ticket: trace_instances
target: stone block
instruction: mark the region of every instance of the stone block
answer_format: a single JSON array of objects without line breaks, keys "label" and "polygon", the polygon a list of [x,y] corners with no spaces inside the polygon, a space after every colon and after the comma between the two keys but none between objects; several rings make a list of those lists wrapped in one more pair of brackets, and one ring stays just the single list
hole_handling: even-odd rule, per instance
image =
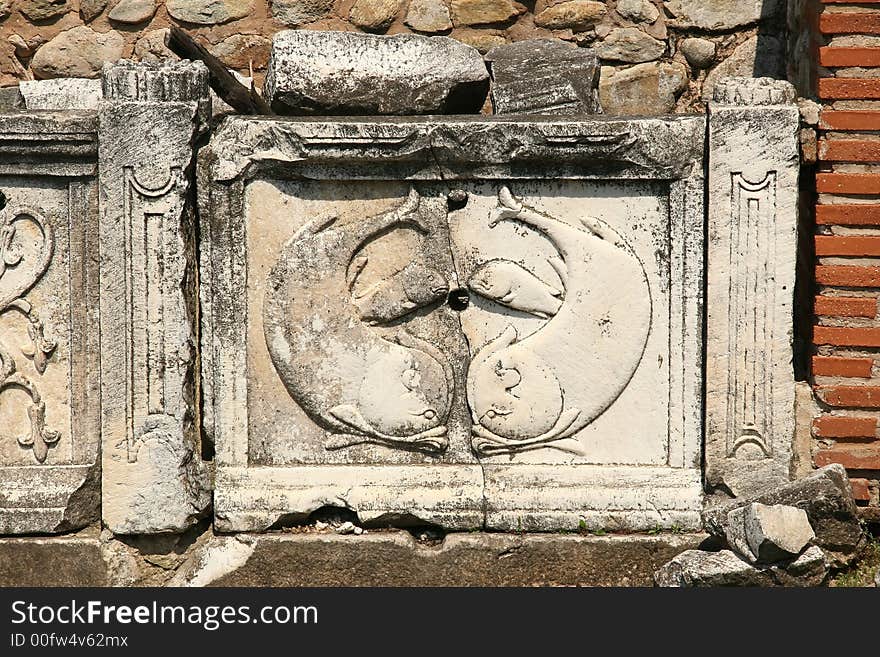
[{"label": "stone block", "polygon": [[492,81],[491,92],[494,114],[553,114],[558,116],[595,114],[600,112],[597,92],[599,68],[596,56],[589,51],[563,42],[545,39],[522,41],[494,48],[486,54],[485,59],[489,66]]},{"label": "stone block", "polygon": [[97,462],[100,431],[99,365],[101,352],[97,329],[99,288],[98,280],[97,127],[94,115],[43,113],[0,114],[0,534],[54,533],[80,528],[97,520],[100,501],[100,466]]},{"label": "stone block", "polygon": [[765,587],[775,585],[771,575],[751,565],[729,550],[722,550],[718,552],[711,552],[696,550],[689,550],[682,553],[660,568],[655,574],[656,586],[685,588],[700,587]]},{"label": "stone block", "polygon": [[858,508],[855,504],[845,469],[838,464],[824,467],[801,479],[782,485],[770,486],[765,490],[749,497],[707,509],[703,514],[703,524],[707,531],[717,536],[725,536],[731,511],[738,508],[743,508],[755,502],[767,505],[783,504],[803,509],[816,536],[815,543],[835,560],[846,561],[857,552],[864,542],[864,534],[859,521]]},{"label": "stone block", "polygon": [[22,81],[19,86],[25,109],[32,110],[97,110],[103,95],[101,81],[93,79],[75,78],[61,78],[52,80]]},{"label": "stone block", "polygon": [[796,557],[815,537],[806,513],[803,509],[784,505],[764,505],[757,502],[745,507],[744,526],[747,540],[752,552],[759,562],[770,563]]},{"label": "stone block", "polygon": [[203,430],[216,446],[215,524],[224,531],[255,531],[303,519],[323,506],[347,507],[367,523],[415,521],[457,529],[544,530],[604,527],[630,530],[697,526],[700,503],[700,333],[704,121],[699,118],[625,120],[355,119],[268,120],[229,116],[200,155]]},{"label": "stone block", "polygon": [[793,101],[794,91],[789,83],[774,80],[735,78],[722,83],[710,108],[709,147],[710,151],[709,186],[706,420],[706,480],[709,487],[721,487],[739,497],[788,481],[794,435],[794,376],[792,366],[792,316],[795,275],[799,162],[798,144],[799,112]]},{"label": "stone block", "polygon": [[[447,37],[430,37],[408,34],[383,36],[346,32],[288,31],[275,34],[264,89],[266,98],[276,113],[302,115],[392,115],[477,113],[483,106],[489,88],[488,72],[477,50]],[[441,60],[444,66],[435,66]]]},{"label": "stone block", "polygon": [[124,62],[105,69],[103,81],[105,97],[100,113],[102,291],[101,300],[102,369],[103,523],[117,535],[183,531],[206,513],[211,499],[209,474],[201,460],[197,400],[195,232],[190,175],[194,140],[210,109],[206,69],[201,63],[181,62],[158,64]]}]

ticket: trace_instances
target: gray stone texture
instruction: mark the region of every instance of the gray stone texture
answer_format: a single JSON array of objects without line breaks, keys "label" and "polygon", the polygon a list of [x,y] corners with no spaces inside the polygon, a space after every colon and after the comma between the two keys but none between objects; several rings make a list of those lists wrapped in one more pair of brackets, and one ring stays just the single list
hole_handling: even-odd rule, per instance
[{"label": "gray stone texture", "polygon": [[278,21],[287,26],[294,27],[316,21],[328,15],[333,10],[334,0],[271,0],[270,4],[272,16]]},{"label": "gray stone texture", "polygon": [[712,99],[715,86],[722,80],[731,77],[784,79],[786,74],[785,45],[783,40],[777,37],[761,34],[750,38],[735,48],[731,54],[713,69],[709,72],[703,84],[702,93],[703,100],[707,101]]},{"label": "gray stone texture", "polygon": [[600,111],[597,88],[598,84],[599,68],[596,58],[590,51],[552,40],[530,40],[502,46],[490,50],[485,57],[492,77],[491,97],[495,114],[534,114],[575,115],[594,114]]},{"label": "gray stone texture", "polygon": [[656,6],[648,0],[618,0],[615,11],[624,18],[637,22],[652,23],[658,19],[660,13]]},{"label": "gray stone texture", "polygon": [[449,8],[443,0],[412,0],[408,7],[404,23],[414,30],[427,33],[436,33],[451,30],[453,26],[451,21]]},{"label": "gray stone texture", "polygon": [[865,539],[845,469],[841,465],[833,464],[820,469],[804,478],[780,486],[770,487],[764,491],[748,497],[708,509],[703,513],[703,525],[714,536],[724,537],[727,532],[729,514],[734,509],[747,506],[754,502],[767,505],[782,504],[797,507],[805,511],[816,536],[814,543],[821,548],[835,561],[842,563],[848,562],[863,545]]},{"label": "gray stone texture", "polygon": [[[476,113],[483,106],[488,89],[488,73],[482,58],[476,50],[448,38],[411,35],[379,36],[341,32],[283,31],[275,35],[265,85],[265,97],[275,111],[282,114],[319,115],[343,115]],[[444,61],[444,67],[434,66],[436,61]]]},{"label": "gray stone texture", "polygon": [[729,30],[746,25],[777,15],[784,5],[783,0],[668,0],[663,3],[667,11],[675,17],[671,24],[683,28],[698,28],[707,30],[722,31]]},{"label": "gray stone texture", "polygon": [[608,36],[592,49],[599,58],[605,60],[629,63],[639,63],[651,61],[658,59],[663,55],[666,49],[665,42],[654,38],[637,28],[626,27],[613,29]]},{"label": "gray stone texture", "polygon": [[148,21],[156,13],[157,7],[155,0],[120,0],[110,11],[108,15],[109,19],[118,23],[134,25]]},{"label": "gray stone texture", "polygon": [[696,69],[704,69],[709,67],[714,62],[716,50],[716,46],[714,42],[703,38],[696,37],[683,39],[679,44],[679,48],[689,64]]},{"label": "gray stone texture", "polygon": [[822,549],[811,547],[795,560],[766,567],[751,565],[729,550],[715,552],[691,550],[681,553],[655,572],[655,584],[661,587],[694,588],[711,587],[809,587],[821,585],[829,573]]},{"label": "gray stone texture", "polygon": [[[101,215],[102,260],[101,331],[105,347],[102,365],[103,523],[117,535],[183,531],[207,513],[210,502],[210,478],[200,458],[199,436],[195,424],[195,238],[189,181],[194,139],[210,113],[206,68],[200,63],[182,62],[155,64],[122,62],[105,69],[103,79],[105,100],[100,109]],[[140,235],[126,243],[125,235]],[[126,284],[136,291],[125,294]]]},{"label": "gray stone texture", "polygon": [[88,23],[92,21],[100,15],[108,5],[109,0],[81,0],[80,5],[80,14],[85,22]]},{"label": "gray stone texture", "polygon": [[756,502],[745,507],[744,527],[747,540],[752,553],[758,562],[771,563],[796,557],[815,537],[806,513],[803,509],[784,505],[764,505]]},{"label": "gray stone texture", "polygon": [[29,110],[97,110],[102,98],[102,86],[100,80],[79,78],[60,78],[51,80],[23,81],[19,86],[25,108]]},{"label": "gray stone texture", "polygon": [[253,11],[254,4],[253,0],[167,0],[165,5],[168,12],[172,17],[182,22],[200,25],[215,25],[246,17]]}]

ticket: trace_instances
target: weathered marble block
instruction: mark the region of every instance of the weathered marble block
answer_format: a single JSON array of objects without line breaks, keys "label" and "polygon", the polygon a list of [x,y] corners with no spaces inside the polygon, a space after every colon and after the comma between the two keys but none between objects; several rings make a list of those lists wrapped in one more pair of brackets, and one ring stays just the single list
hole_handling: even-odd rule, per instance
[{"label": "weathered marble block", "polygon": [[191,173],[196,139],[211,112],[206,69],[201,63],[183,62],[157,64],[123,62],[105,67],[103,74],[104,99],[99,111],[102,275],[101,312],[102,357],[101,362],[102,405],[103,521],[114,534],[132,534],[182,531],[207,514],[211,502],[209,474],[202,460],[198,418],[196,240]]},{"label": "weathered marble block", "polygon": [[51,533],[78,529],[98,519],[100,506],[100,464],[96,463],[100,443],[99,334],[98,330],[97,123],[93,114],[44,112],[28,114],[0,114],[0,534]]},{"label": "weathered marble block", "polygon": [[459,529],[483,526],[504,529],[697,527],[701,502],[701,400],[704,119],[699,117],[628,120],[488,119],[286,120],[231,117],[199,155],[202,326],[203,430],[216,446],[215,526],[224,531],[263,530],[277,523],[299,520],[324,505],[348,507],[366,521],[407,520]]},{"label": "weathered marble block", "polygon": [[789,481],[794,430],[793,311],[795,276],[799,161],[798,142],[799,118],[794,87],[788,82],[767,79],[729,78],[718,82],[710,109],[709,130],[707,331],[706,442],[706,484],[717,487],[741,497]]}]

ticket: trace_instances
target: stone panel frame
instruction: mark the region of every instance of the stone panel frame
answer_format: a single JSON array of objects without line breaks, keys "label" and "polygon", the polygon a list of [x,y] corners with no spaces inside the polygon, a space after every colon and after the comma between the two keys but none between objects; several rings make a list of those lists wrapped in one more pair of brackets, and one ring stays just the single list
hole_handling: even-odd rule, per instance
[{"label": "stone panel frame", "polygon": [[[54,464],[51,459],[29,465],[0,464],[0,534],[46,534],[75,530],[96,522],[100,512],[100,372],[99,297],[99,256],[97,164],[97,117],[87,112],[33,112],[26,114],[0,114],[0,179],[23,182],[37,190],[42,182],[56,189],[59,184],[67,189],[63,215],[33,204],[25,210],[42,213],[57,242],[60,230],[65,230],[64,243],[70,246],[65,254],[56,243],[46,271],[58,266],[67,267],[63,275],[68,284],[69,308],[62,312],[69,318],[66,326],[47,326],[47,339],[65,333],[69,344],[68,398],[60,400],[49,397],[42,400],[70,406],[70,424],[59,426],[60,441],[49,446],[49,453],[68,442],[71,455]],[[17,205],[14,198],[5,210],[15,212]],[[39,287],[44,274],[40,274],[30,290]],[[57,367],[49,355],[48,368]]]},{"label": "stone panel frame", "polygon": [[[452,529],[476,528],[541,530],[577,528],[579,524],[617,529],[692,528],[700,526],[703,368],[704,149],[705,117],[577,120],[455,117],[372,119],[353,118],[300,120],[229,117],[199,155],[201,346],[204,434],[216,445],[215,526],[220,531],[262,531],[280,520],[300,517],[325,504],[351,507],[365,520],[405,515]],[[681,348],[670,339],[670,353],[675,356],[675,398],[670,400],[675,424],[670,436],[668,464],[656,467],[457,464],[406,466],[337,465],[253,466],[248,461],[246,298],[241,292],[247,282],[245,195],[248,182],[260,178],[321,180],[450,181],[557,180],[656,181],[668,186],[673,303],[670,309],[672,335],[681,336]],[[529,484],[537,478],[558,483],[553,489],[538,489]]]}]

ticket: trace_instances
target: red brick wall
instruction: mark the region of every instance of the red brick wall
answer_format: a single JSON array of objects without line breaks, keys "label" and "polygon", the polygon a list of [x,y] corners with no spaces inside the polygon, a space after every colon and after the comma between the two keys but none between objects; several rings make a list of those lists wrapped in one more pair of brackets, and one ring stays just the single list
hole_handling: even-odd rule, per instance
[{"label": "red brick wall", "polygon": [[822,104],[818,158],[815,252],[816,258],[812,377],[820,412],[811,425],[814,439],[813,461],[816,467],[839,462],[850,471],[855,497],[864,504],[878,505],[878,480],[880,476],[880,318],[877,301],[880,294],[880,0],[820,0],[819,30],[824,44],[819,51],[818,93]]}]

